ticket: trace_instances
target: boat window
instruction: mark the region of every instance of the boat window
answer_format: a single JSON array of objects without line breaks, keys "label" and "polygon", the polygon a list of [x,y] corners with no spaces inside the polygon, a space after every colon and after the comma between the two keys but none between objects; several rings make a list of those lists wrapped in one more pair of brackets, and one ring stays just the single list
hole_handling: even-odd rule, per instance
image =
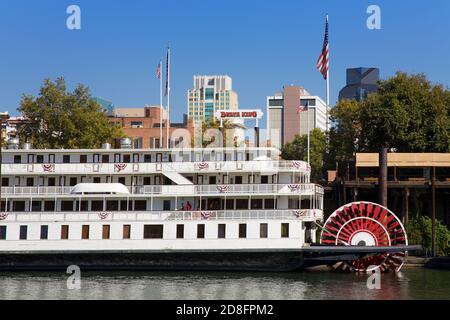
[{"label": "boat window", "polygon": [[47,184],[49,185],[47,186],[55,186],[56,184],[56,178],[54,177],[49,177],[48,180]]},{"label": "boat window", "polygon": [[197,227],[197,238],[200,239],[204,239],[205,237],[205,225],[203,224],[198,224]]},{"label": "boat window", "polygon": [[236,176],[235,179],[235,184],[241,184],[243,183],[243,179],[242,176]]},{"label": "boat window", "polygon": [[164,200],[163,203],[163,211],[170,211],[171,209],[171,205],[170,200]]},{"label": "boat window", "polygon": [[32,154],[28,154],[27,159],[27,163],[30,164],[34,163],[34,155]]},{"label": "boat window", "polygon": [[162,153],[157,153],[156,156],[156,162],[160,163],[161,161],[162,163]]},{"label": "boat window", "polygon": [[216,176],[210,176],[209,179],[209,184],[211,185],[215,185],[217,184],[217,180]]},{"label": "boat window", "polygon": [[69,238],[69,226],[67,225],[62,225],[61,228],[61,239],[64,240],[68,240]]},{"label": "boat window", "polygon": [[249,208],[249,203],[248,199],[236,199],[236,209],[239,210],[248,210]]},{"label": "boat window", "polygon": [[268,224],[266,223],[261,223],[260,226],[260,238],[268,238]]},{"label": "boat window", "polygon": [[14,158],[14,163],[16,164],[20,164],[21,162],[21,156],[19,155],[15,155]]},{"label": "boat window", "polygon": [[7,226],[0,226],[0,240],[6,240],[7,230]]},{"label": "boat window", "polygon": [[43,240],[47,240],[48,238],[48,225],[41,225],[40,230],[40,239]]},{"label": "boat window", "polygon": [[146,186],[151,185],[151,177],[144,177],[143,181],[143,185]]},{"label": "boat window", "polygon": [[103,209],[103,201],[101,200],[93,200],[91,203],[91,211],[102,211]]},{"label": "boat window", "polygon": [[42,155],[37,155],[36,159],[36,163],[40,164],[44,163],[44,156]]},{"label": "boat window", "polygon": [[102,239],[104,239],[105,240],[110,239],[110,225],[103,225],[102,228]]},{"label": "boat window", "polygon": [[54,162],[55,164],[55,154],[49,154],[49,163],[53,164]]},{"label": "boat window", "polygon": [[180,224],[177,225],[176,235],[177,239],[183,239],[184,237],[184,225]]},{"label": "boat window", "polygon": [[289,223],[282,223],[281,226],[281,237],[284,238],[289,238]]},{"label": "boat window", "polygon": [[18,239],[23,240],[27,240],[27,234],[28,226],[24,225],[23,225],[21,226],[20,227],[20,238]]},{"label": "boat window", "polygon": [[239,224],[239,238],[246,238],[247,236],[247,224]]},{"label": "boat window", "polygon": [[4,178],[4,176],[1,180],[1,186],[6,187],[10,186],[9,185],[9,178]]},{"label": "boat window", "polygon": [[81,234],[82,240],[87,240],[89,239],[90,227],[89,225],[82,225],[82,236]]},{"label": "boat window", "polygon": [[80,163],[87,163],[87,155],[80,155]]},{"label": "boat window", "polygon": [[116,163],[120,163],[121,162],[120,159],[120,154],[114,154],[114,162]]},{"label": "boat window", "polygon": [[268,184],[269,182],[269,176],[261,176],[261,184]]},{"label": "boat window", "polygon": [[140,159],[139,161],[139,154],[133,154],[133,163],[139,163]]},{"label": "boat window", "polygon": [[73,201],[61,201],[61,211],[66,212],[74,211],[73,205]]},{"label": "boat window", "polygon": [[27,178],[26,183],[27,187],[33,187],[34,185],[34,178]]},{"label": "boat window", "polygon": [[44,204],[44,211],[49,212],[55,211],[55,201],[45,201]]},{"label": "boat window", "polygon": [[31,211],[36,212],[40,212],[42,209],[42,202],[40,201],[32,201],[32,206]]},{"label": "boat window", "polygon": [[151,154],[147,154],[145,155],[144,156],[144,162],[146,163],[150,163],[151,161]]},{"label": "boat window", "polygon": [[251,209],[263,209],[263,200],[261,199],[252,199],[251,202]]},{"label": "boat window", "polygon": [[24,212],[25,210],[25,201],[13,201],[13,211],[20,212]]},{"label": "boat window", "polygon": [[134,203],[134,210],[137,211],[145,211],[147,210],[146,205],[146,200],[135,200]]},{"label": "boat window", "polygon": [[226,235],[226,225],[224,224],[219,224],[218,227],[218,238],[220,239],[224,239]]},{"label": "boat window", "polygon": [[131,161],[131,155],[127,154],[125,155],[123,155],[123,162],[126,163],[130,163]]},{"label": "boat window", "polygon": [[131,237],[131,225],[123,225],[123,239],[130,239]]},{"label": "boat window", "polygon": [[162,225],[144,225],[144,239],[162,239],[163,237],[163,230],[164,226]]},{"label": "boat window", "polygon": [[109,211],[119,211],[119,201],[117,200],[108,200],[106,203],[106,210]]},{"label": "boat window", "polygon": [[108,155],[102,155],[102,163],[109,163],[110,159],[110,156]]},{"label": "boat window", "polygon": [[63,163],[70,163],[70,155],[63,155]]},{"label": "boat window", "polygon": [[16,176],[15,179],[15,184],[13,185],[17,186],[20,186],[21,182],[21,180],[20,176]]},{"label": "boat window", "polygon": [[234,210],[234,199],[227,199],[226,202],[226,209],[229,210]]},{"label": "boat window", "polygon": [[100,155],[98,154],[94,154],[93,157],[93,162],[95,163],[99,163],[100,161]]},{"label": "boat window", "polygon": [[264,202],[264,209],[275,209],[275,200],[273,199],[265,199]]},{"label": "boat window", "polygon": [[73,186],[77,185],[77,177],[70,177],[69,182],[70,186]]},{"label": "boat window", "polygon": [[99,177],[94,177],[93,179],[93,183],[97,184],[101,183],[101,178]]}]

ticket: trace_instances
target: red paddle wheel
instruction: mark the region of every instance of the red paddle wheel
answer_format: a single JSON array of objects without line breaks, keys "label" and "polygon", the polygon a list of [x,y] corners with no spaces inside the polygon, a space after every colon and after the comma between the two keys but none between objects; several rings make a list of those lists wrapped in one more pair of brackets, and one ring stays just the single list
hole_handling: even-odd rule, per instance
[{"label": "red paddle wheel", "polygon": [[[321,244],[328,245],[363,246],[385,246],[408,245],[407,234],[403,225],[396,215],[388,209],[378,204],[367,202],[355,202],[344,206],[335,211],[326,221],[321,234]],[[381,254],[363,258],[352,261],[345,261],[341,263],[335,268],[339,270],[349,270],[359,272],[363,272],[372,271],[378,268],[383,272],[394,271],[399,271],[403,265],[406,256],[406,252],[396,252],[398,253]]]}]

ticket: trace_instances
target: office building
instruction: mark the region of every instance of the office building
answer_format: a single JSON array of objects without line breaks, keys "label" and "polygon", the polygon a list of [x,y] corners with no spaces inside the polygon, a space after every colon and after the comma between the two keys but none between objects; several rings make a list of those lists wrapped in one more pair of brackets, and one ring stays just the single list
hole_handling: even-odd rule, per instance
[{"label": "office building", "polygon": [[[303,135],[316,128],[318,128],[323,131],[327,131],[327,108],[326,104],[320,97],[312,95],[302,87],[298,86],[284,86],[283,91],[272,96],[267,97],[267,130],[268,138],[271,142],[272,147],[280,148],[285,144],[292,141],[298,134]],[[303,106],[308,111],[299,112],[299,106]]]},{"label": "office building", "polygon": [[201,123],[210,121],[214,119],[214,115],[217,110],[238,110],[238,94],[232,90],[232,79],[228,76],[224,76],[194,76],[194,87],[188,91],[188,118],[193,120],[195,127],[201,126]]},{"label": "office building", "polygon": [[347,70],[347,85],[340,91],[339,96],[339,100],[347,99],[361,101],[365,99],[369,94],[377,92],[378,86],[378,82],[380,79],[379,72],[379,68],[352,68]]}]

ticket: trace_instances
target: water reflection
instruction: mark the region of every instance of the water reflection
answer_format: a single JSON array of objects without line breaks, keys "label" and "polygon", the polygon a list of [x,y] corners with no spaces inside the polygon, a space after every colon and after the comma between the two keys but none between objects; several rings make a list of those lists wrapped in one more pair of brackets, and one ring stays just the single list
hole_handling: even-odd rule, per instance
[{"label": "water reflection", "polygon": [[345,274],[325,272],[279,273],[260,273],[256,274],[242,273],[116,273],[109,272],[101,273],[82,273],[82,290],[68,290],[66,284],[68,275],[64,273],[0,273],[0,300],[11,299],[127,299],[135,300],[148,299],[164,300],[173,299],[201,300],[207,299],[284,300],[327,299],[357,299],[380,300],[413,299],[450,299],[450,272],[422,269],[404,269],[403,273],[381,275],[381,290],[368,290],[367,285],[368,275]]}]

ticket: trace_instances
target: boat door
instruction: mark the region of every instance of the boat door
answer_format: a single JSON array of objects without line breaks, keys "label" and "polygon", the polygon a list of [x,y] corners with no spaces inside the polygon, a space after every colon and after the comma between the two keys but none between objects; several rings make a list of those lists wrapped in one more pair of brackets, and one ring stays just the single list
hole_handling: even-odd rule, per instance
[{"label": "boat door", "polygon": [[161,163],[162,161],[162,153],[157,153],[156,156],[156,161],[157,163]]}]

